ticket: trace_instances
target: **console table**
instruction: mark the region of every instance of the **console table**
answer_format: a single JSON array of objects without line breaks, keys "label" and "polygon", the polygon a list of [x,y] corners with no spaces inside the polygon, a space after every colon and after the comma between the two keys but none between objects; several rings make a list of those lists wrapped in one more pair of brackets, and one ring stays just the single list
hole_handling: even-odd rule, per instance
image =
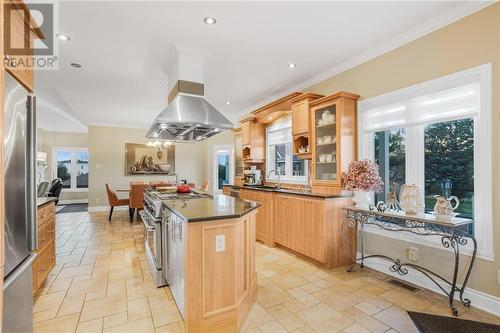
[{"label": "console table", "polygon": [[[377,257],[387,259],[393,263],[389,270],[402,276],[407,274],[410,267],[422,273],[438,286],[449,299],[449,305],[454,316],[458,316],[458,312],[453,303],[456,292],[464,306],[470,307],[471,301],[463,296],[475,260],[477,249],[477,242],[474,236],[469,233],[469,226],[475,222],[470,219],[459,218],[441,219],[432,214],[407,215],[403,212],[382,212],[352,207],[346,207],[346,220],[349,227],[359,227],[360,235],[360,245],[361,257],[355,260],[351,257],[352,264],[347,268],[348,273],[352,271],[354,262],[360,261],[360,266],[364,267],[364,259]],[[412,263],[408,263],[383,255],[376,254],[364,255],[364,225],[374,225],[385,230],[397,232],[404,231],[423,236],[441,236],[441,244],[447,249],[451,248],[454,253],[454,263],[453,276],[451,281],[440,275],[426,268]],[[473,243],[473,253],[467,268],[467,272],[461,287],[457,287],[458,273],[460,262],[460,247],[468,243],[469,238]],[[352,245],[346,239],[349,252],[352,256]],[[449,286],[449,292],[444,286]]]}]

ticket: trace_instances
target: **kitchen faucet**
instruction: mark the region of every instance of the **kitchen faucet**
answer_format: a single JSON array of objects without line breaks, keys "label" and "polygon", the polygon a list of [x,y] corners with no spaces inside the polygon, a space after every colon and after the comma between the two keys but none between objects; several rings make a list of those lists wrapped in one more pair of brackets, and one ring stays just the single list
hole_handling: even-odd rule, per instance
[{"label": "kitchen faucet", "polygon": [[281,188],[280,175],[279,171],[276,169],[274,169],[269,172],[267,177],[269,178],[271,174],[271,173],[275,172],[277,176],[278,180],[278,184],[277,189],[280,189]]},{"label": "kitchen faucet", "polygon": [[175,185],[178,185],[178,175],[174,172],[170,172],[167,174],[167,178],[169,176],[175,176]]}]

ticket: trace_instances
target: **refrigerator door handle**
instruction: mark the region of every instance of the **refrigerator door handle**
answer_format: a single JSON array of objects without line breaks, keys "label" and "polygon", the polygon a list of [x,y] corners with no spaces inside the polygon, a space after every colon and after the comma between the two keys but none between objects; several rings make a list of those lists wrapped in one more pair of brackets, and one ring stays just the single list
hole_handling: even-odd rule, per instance
[{"label": "refrigerator door handle", "polygon": [[27,183],[27,203],[28,215],[29,247],[32,252],[38,248],[37,231],[37,217],[36,215],[37,211],[36,166],[36,154],[37,150],[36,139],[36,98],[33,94],[28,95],[26,106],[28,116],[27,142],[28,146],[26,159],[27,161],[27,175],[26,179]]}]

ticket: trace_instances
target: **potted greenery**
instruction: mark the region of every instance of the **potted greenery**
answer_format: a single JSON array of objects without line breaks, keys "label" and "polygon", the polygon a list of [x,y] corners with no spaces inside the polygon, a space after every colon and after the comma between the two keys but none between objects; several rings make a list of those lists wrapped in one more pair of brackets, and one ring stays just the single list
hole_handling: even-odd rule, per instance
[{"label": "potted greenery", "polygon": [[377,163],[364,159],[366,160],[352,161],[349,165],[347,172],[342,172],[342,183],[344,188],[354,193],[353,201],[355,202],[355,207],[364,209],[368,209],[371,202],[371,192],[381,192],[383,183],[379,174],[379,167]]}]

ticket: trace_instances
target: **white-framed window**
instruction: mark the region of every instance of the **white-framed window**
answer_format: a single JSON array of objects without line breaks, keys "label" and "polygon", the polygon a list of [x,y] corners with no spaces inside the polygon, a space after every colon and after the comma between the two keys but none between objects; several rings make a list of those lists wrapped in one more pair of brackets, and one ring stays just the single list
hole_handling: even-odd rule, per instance
[{"label": "white-framed window", "polygon": [[[399,184],[408,183],[420,185],[424,192],[425,211],[432,211],[435,202],[434,195],[457,196],[461,202],[456,212],[465,217],[473,218],[475,223],[469,231],[475,235],[478,242],[478,255],[487,260],[494,260],[492,218],[492,147],[491,124],[491,64],[486,64],[386,94],[364,100],[359,103],[359,157],[377,161],[380,166],[380,172],[385,184],[384,192],[376,195],[374,200],[384,201],[387,193],[394,182]],[[408,233],[403,239],[416,243],[442,248],[439,238],[417,237]],[[389,237],[395,237],[391,233],[369,227],[369,231]],[[465,254],[472,253],[471,248],[466,249]]]},{"label": "white-framed window", "polygon": [[[296,157],[293,153],[293,141],[291,131],[291,118],[289,117],[266,128],[266,145],[267,149],[266,168],[268,173],[275,168],[280,174],[280,181],[287,183],[296,183],[303,184],[308,182],[308,169],[307,162]],[[275,172],[265,179],[272,181],[277,181],[278,178]]]},{"label": "white-framed window", "polygon": [[88,156],[89,156],[87,148],[75,148],[71,147],[69,148],[57,147],[52,150],[53,162],[53,177],[62,179],[63,185],[63,191],[88,191],[89,173]]}]

